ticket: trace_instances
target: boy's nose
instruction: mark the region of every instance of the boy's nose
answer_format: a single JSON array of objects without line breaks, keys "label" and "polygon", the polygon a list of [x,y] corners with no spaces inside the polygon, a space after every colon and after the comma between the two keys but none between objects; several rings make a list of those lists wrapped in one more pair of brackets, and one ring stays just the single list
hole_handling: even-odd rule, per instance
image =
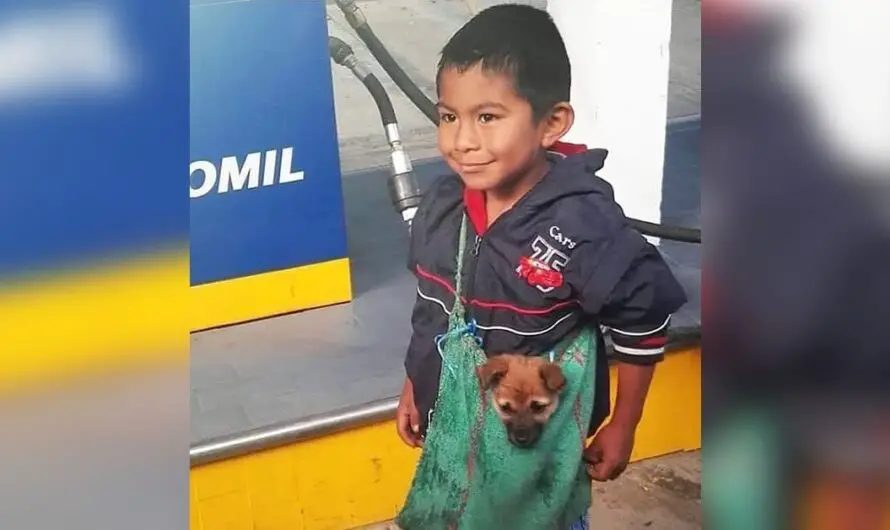
[{"label": "boy's nose", "polygon": [[479,148],[479,139],[474,127],[470,124],[459,124],[456,128],[454,142],[455,151],[464,152],[476,150]]}]

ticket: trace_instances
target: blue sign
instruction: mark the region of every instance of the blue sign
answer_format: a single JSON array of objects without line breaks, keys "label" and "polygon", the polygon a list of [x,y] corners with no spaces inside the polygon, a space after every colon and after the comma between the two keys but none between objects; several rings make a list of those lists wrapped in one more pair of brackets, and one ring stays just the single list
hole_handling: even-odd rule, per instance
[{"label": "blue sign", "polygon": [[188,235],[188,203],[182,190],[182,175],[188,159],[188,54],[189,32],[187,7],[178,3],[130,0],[21,2],[0,2],[0,84],[0,237],[0,278],[38,273],[139,254],[172,244],[184,244]]},{"label": "blue sign", "polygon": [[324,0],[257,0],[246,2],[193,0],[191,6],[191,114],[189,183],[191,226],[191,283],[195,285],[302,266],[345,257],[347,252],[330,62],[328,51]]}]

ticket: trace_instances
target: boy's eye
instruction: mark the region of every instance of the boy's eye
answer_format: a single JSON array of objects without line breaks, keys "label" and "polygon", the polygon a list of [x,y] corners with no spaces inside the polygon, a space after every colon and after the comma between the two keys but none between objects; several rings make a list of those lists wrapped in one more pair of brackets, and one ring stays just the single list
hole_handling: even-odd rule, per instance
[{"label": "boy's eye", "polygon": [[496,117],[492,114],[488,113],[484,113],[479,116],[480,121],[483,123],[487,123],[494,120]]},{"label": "boy's eye", "polygon": [[441,123],[450,123],[454,122],[456,118],[454,114],[448,113],[441,113],[439,117]]}]

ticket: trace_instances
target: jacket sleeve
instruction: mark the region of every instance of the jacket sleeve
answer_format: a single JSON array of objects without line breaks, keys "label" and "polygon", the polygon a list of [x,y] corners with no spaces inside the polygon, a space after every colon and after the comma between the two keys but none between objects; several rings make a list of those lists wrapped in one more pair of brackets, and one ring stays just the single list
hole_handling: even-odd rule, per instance
[{"label": "jacket sleeve", "polygon": [[[411,317],[412,330],[404,363],[407,375],[415,385],[415,393],[422,386],[430,386],[424,384],[429,376],[426,372],[432,370],[438,374],[437,362],[439,358],[435,342],[436,337],[443,332],[447,326],[447,316],[439,306],[423,297],[418,285]],[[429,210],[436,187],[435,183],[424,197],[413,219],[406,266],[412,274],[417,276],[416,268],[427,245],[426,237],[429,229],[428,222]]]},{"label": "jacket sleeve", "polygon": [[663,358],[670,318],[687,300],[686,294],[656,248],[645,240],[640,234],[624,223],[619,223],[609,236],[579,246],[572,258],[574,288],[583,310],[596,318],[612,339],[616,360],[632,364],[654,364]]},{"label": "jacket sleeve", "polygon": [[431,360],[434,364],[439,359],[435,339],[442,331],[443,326],[447,326],[447,321],[445,317],[434,312],[440,309],[422,298],[418,293],[411,317],[412,332],[408,346],[404,364],[407,375],[417,387],[426,378],[424,372],[429,369],[437,370],[438,365],[430,364]]},{"label": "jacket sleeve", "polygon": [[671,316],[688,301],[685,292],[655,247],[647,242],[641,252],[632,260],[625,273],[610,292],[600,312],[600,323],[606,328],[612,341],[615,357],[619,361],[634,364],[652,364],[663,359]]}]

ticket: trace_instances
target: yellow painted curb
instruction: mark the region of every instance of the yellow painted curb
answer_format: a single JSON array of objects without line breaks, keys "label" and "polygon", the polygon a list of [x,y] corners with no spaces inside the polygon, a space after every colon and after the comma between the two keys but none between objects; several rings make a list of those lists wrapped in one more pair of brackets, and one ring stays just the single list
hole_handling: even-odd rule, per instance
[{"label": "yellow painted curb", "polygon": [[191,315],[190,324],[193,331],[239,323],[277,315],[350,301],[352,297],[350,269],[348,257],[326,262],[228,280],[199,285],[191,287]]},{"label": "yellow painted curb", "polygon": [[187,360],[188,339],[186,315],[189,275],[188,249],[174,249],[169,251],[131,257],[6,283],[0,285],[0,350],[0,392],[24,389],[95,371],[161,360]]},{"label": "yellow painted curb", "polygon": [[187,360],[190,331],[349,301],[351,297],[349,259],[343,259],[189,288],[189,256],[185,247],[94,263],[76,269],[0,283],[0,394],[59,382],[83,375],[158,362]]},{"label": "yellow painted curb", "polygon": [[[411,482],[419,452],[405,447],[396,435],[394,422],[389,421],[258,453],[192,468],[190,490],[191,530],[345,530],[394,518]],[[638,460],[684,450],[699,449],[701,444],[700,352],[697,348],[670,353],[657,370],[637,436],[633,459]]]}]

